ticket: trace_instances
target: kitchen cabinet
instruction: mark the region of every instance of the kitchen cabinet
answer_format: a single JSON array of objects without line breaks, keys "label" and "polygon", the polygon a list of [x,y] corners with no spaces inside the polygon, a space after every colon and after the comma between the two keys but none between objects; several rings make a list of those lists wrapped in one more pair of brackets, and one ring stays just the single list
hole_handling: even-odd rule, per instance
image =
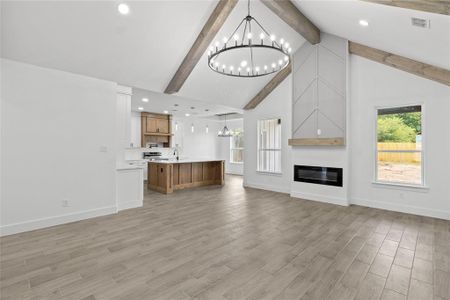
[{"label": "kitchen cabinet", "polygon": [[169,133],[169,121],[171,120],[165,119],[156,119],[156,125],[158,134],[159,133]]},{"label": "kitchen cabinet", "polygon": [[165,147],[170,147],[171,145],[172,134],[171,131],[171,115],[159,114],[142,112],[141,115],[141,146],[146,148],[146,144],[149,143],[161,144]]},{"label": "kitchen cabinet", "polygon": [[149,189],[166,194],[171,193],[176,190],[208,185],[224,185],[224,180],[225,168],[223,160],[202,161],[202,160],[185,160],[181,161],[148,162],[148,179],[147,184]]},{"label": "kitchen cabinet", "polygon": [[156,133],[158,132],[158,128],[157,119],[150,117],[146,117],[146,133]]},{"label": "kitchen cabinet", "polygon": [[146,115],[145,118],[145,133],[150,134],[169,134],[169,124],[170,120],[169,116],[165,115],[160,115],[152,114],[150,115]]}]

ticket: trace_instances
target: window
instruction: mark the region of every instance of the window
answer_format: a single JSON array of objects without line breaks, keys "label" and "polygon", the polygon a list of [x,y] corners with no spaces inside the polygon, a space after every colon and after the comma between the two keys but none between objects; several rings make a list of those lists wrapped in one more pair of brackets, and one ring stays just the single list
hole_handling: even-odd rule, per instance
[{"label": "window", "polygon": [[230,140],[230,162],[233,163],[243,163],[244,140],[244,137],[243,130],[239,128],[240,129],[235,129],[232,136]]},{"label": "window", "polygon": [[271,119],[267,120],[259,120],[257,124],[258,139],[257,160],[257,171],[263,172],[276,173],[281,173],[281,119]]},{"label": "window", "polygon": [[410,106],[389,108],[377,109],[377,136],[376,159],[376,181],[381,182],[406,184],[409,185],[424,185],[423,172],[422,123],[422,108],[419,104],[415,106]]}]

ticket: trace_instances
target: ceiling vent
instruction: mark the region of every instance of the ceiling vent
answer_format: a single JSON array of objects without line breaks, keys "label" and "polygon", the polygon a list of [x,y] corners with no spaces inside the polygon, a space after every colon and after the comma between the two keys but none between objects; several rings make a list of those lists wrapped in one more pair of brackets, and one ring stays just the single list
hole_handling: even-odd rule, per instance
[{"label": "ceiling vent", "polygon": [[430,26],[430,21],[425,19],[417,18],[413,18],[415,17],[411,18],[412,25],[418,27],[425,28],[429,28]]}]

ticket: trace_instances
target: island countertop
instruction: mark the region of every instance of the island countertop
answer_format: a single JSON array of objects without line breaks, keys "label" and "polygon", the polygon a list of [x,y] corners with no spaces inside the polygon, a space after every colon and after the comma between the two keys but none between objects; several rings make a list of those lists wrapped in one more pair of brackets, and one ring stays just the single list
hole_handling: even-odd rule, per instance
[{"label": "island countertop", "polygon": [[181,158],[178,160],[174,159],[162,160],[153,160],[149,161],[149,163],[166,164],[170,164],[189,163],[206,162],[225,161],[222,159],[202,158]]},{"label": "island countertop", "polygon": [[184,158],[179,160],[174,159],[166,160],[156,160],[148,162],[148,178],[147,185],[149,189],[163,193],[171,193],[175,190],[195,187],[207,185],[224,185],[225,161],[221,159]]}]

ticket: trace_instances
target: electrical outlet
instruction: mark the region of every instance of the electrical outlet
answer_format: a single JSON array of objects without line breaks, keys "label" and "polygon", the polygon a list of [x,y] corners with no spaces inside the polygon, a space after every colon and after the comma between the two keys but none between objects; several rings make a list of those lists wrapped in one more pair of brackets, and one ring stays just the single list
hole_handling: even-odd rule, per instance
[{"label": "electrical outlet", "polygon": [[69,200],[67,199],[63,199],[62,202],[62,207],[69,207]]},{"label": "electrical outlet", "polygon": [[108,150],[107,146],[100,146],[99,149],[100,152],[106,153]]}]

